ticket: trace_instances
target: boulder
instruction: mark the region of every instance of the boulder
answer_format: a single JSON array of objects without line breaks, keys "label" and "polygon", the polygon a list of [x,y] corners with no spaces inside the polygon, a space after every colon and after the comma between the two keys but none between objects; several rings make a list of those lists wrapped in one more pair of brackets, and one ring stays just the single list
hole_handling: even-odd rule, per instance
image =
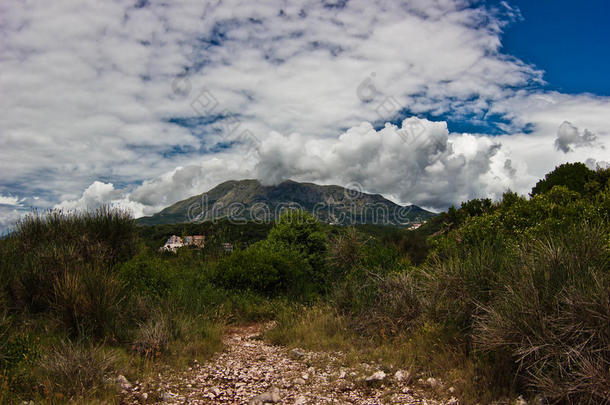
[{"label": "boulder", "polygon": [[249,401],[249,405],[263,405],[269,403],[276,403],[281,400],[279,388],[275,387],[271,387],[268,391],[253,398]]},{"label": "boulder", "polygon": [[386,376],[385,372],[384,372],[380,370],[365,378],[365,381],[370,383],[371,382],[383,381],[384,380]]}]

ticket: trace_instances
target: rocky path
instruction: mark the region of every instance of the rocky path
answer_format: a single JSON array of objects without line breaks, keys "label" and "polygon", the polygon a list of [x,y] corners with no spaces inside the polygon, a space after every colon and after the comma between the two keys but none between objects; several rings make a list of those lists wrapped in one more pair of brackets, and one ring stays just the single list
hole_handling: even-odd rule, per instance
[{"label": "rocky path", "polygon": [[[342,354],[309,352],[296,349],[292,350],[267,344],[259,336],[264,325],[252,325],[230,329],[224,339],[226,350],[205,364],[195,364],[182,372],[171,371],[159,374],[155,380],[140,384],[126,383],[123,392],[124,403],[209,404],[262,404],[266,403],[293,404],[442,404],[442,402],[422,398],[409,385],[409,374],[401,370],[390,376],[371,365],[363,364],[358,368],[341,367],[336,359]],[[454,398],[444,403],[458,404]]]}]

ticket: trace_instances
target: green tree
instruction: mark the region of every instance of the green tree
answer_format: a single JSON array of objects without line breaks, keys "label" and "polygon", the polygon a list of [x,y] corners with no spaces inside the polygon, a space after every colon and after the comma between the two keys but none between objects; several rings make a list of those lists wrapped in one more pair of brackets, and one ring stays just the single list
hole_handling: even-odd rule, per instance
[{"label": "green tree", "polygon": [[532,196],[543,194],[549,191],[555,186],[566,186],[570,191],[575,191],[583,195],[586,193],[585,185],[595,177],[595,172],[587,168],[585,164],[579,162],[575,163],[566,163],[556,167],[553,171],[545,175],[545,178],[537,182],[531,193]]},{"label": "green tree", "polygon": [[325,258],[327,247],[327,236],[317,218],[303,210],[290,210],[282,215],[270,232],[268,236],[268,240],[273,242],[290,246],[298,250],[303,254],[310,265],[316,270],[321,270],[325,265]]}]

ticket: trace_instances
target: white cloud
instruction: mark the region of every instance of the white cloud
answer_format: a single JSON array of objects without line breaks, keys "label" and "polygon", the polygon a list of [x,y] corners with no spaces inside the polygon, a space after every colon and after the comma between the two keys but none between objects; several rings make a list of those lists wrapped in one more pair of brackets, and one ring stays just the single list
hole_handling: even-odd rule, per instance
[{"label": "white cloud", "polygon": [[574,126],[568,121],[564,121],[559,128],[557,133],[557,137],[555,140],[555,147],[565,153],[571,152],[575,148],[596,146],[597,142],[597,136],[586,128],[581,135],[578,128]]},{"label": "white cloud", "polygon": [[15,196],[8,196],[0,195],[0,205],[4,205],[17,206],[21,205],[20,202],[19,198]]},{"label": "white cloud", "polygon": [[108,206],[116,208],[120,208],[131,211],[135,217],[139,217],[144,215],[144,206],[134,201],[129,200],[128,196],[122,194],[122,190],[116,190],[112,183],[105,183],[96,181],[84,190],[81,197],[77,199],[64,201],[54,206],[53,208],[67,211],[78,210],[92,210],[104,206]]}]

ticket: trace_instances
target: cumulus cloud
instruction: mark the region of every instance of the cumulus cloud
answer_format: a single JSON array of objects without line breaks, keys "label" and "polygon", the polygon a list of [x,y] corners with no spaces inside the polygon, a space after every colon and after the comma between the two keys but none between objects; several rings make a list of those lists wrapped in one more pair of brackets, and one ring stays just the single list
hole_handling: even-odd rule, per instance
[{"label": "cumulus cloud", "polygon": [[389,124],[377,131],[367,122],[350,129],[336,138],[315,139],[296,133],[286,136],[276,134],[260,147],[260,161],[256,167],[257,177],[274,183],[286,179],[306,180],[311,179],[324,183],[347,184],[359,183],[365,191],[382,193],[404,203],[412,202],[439,209],[482,193],[495,195],[507,189],[514,174],[510,163],[499,144],[488,138],[466,134],[450,134],[445,123],[413,118],[403,120],[401,127]]},{"label": "cumulus cloud", "polygon": [[602,169],[606,169],[610,168],[610,162],[606,161],[599,161],[593,158],[590,158],[586,159],[585,163],[589,169],[593,170]]},{"label": "cumulus cloud", "polygon": [[112,183],[104,183],[99,181],[95,181],[85,189],[80,198],[72,200],[67,200],[55,205],[53,208],[67,211],[80,210],[91,210],[105,206],[124,209],[132,212],[134,216],[138,217],[144,215],[144,206],[135,201],[131,201],[128,195],[124,195],[122,191],[116,189]]},{"label": "cumulus cloud", "polygon": [[597,136],[586,128],[581,135],[579,129],[567,121],[564,121],[559,128],[557,133],[557,137],[555,141],[555,147],[565,153],[573,151],[573,148],[578,148],[588,146],[593,146],[597,145]]},{"label": "cumulus cloud", "polygon": [[0,205],[18,206],[21,205],[20,199],[18,197],[14,196],[8,196],[0,195]]}]

